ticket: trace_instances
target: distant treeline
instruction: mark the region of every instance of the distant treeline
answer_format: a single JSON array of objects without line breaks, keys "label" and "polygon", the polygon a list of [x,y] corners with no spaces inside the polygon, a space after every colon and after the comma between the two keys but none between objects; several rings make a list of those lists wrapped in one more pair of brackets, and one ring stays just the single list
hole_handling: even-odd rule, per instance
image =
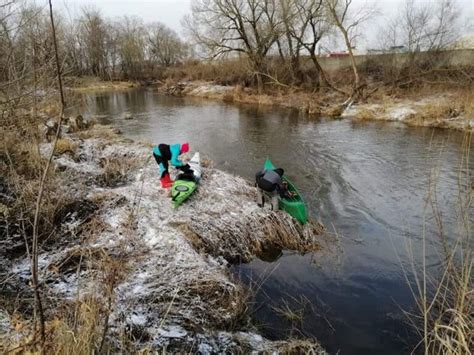
[{"label": "distant treeline", "polygon": [[[378,80],[394,83],[413,83],[440,66],[431,62],[436,56],[418,56],[422,52],[437,52],[450,46],[458,36],[459,11],[455,1],[440,0],[426,1],[406,0],[397,13],[392,15],[379,30],[381,49],[402,45],[410,56],[405,65],[391,68],[374,66],[371,70],[362,70],[355,59],[354,49],[357,38],[369,28],[370,21],[380,15],[375,5],[358,6],[350,0],[197,0],[192,2],[190,15],[183,19],[186,35],[186,42],[175,31],[160,23],[144,23],[140,18],[125,16],[113,19],[106,18],[95,8],[83,8],[78,16],[72,20],[57,13],[57,30],[63,74],[76,76],[91,75],[107,80],[114,79],[144,80],[161,79],[169,77],[195,77],[193,70],[203,70],[203,66],[218,66],[221,80],[256,87],[260,91],[267,85],[308,87],[313,90],[323,87],[346,93],[352,97],[360,96],[371,80],[367,75],[373,72]],[[34,68],[47,70],[53,59],[53,50],[46,9],[28,1],[18,1],[3,5],[0,9],[0,81],[9,82]],[[322,68],[319,54],[324,45],[335,41],[341,43],[350,59],[350,67],[342,81]],[[460,79],[472,80],[471,72]],[[227,79],[223,66],[228,62]],[[454,82],[461,78],[456,76]]]}]

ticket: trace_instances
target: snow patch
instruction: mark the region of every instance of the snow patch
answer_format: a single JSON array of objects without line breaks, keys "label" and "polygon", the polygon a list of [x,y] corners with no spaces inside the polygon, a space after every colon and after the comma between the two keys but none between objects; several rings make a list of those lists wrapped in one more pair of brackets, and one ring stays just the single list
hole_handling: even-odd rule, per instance
[{"label": "snow patch", "polygon": [[192,89],[189,93],[191,95],[196,96],[217,95],[223,94],[229,91],[233,91],[233,87],[229,86],[216,85],[208,84],[204,84]]},{"label": "snow patch", "polygon": [[9,316],[6,312],[0,309],[0,337],[5,334],[9,332],[11,325],[10,317]]},{"label": "snow patch", "polygon": [[388,110],[386,114],[386,117],[391,120],[399,121],[403,121],[408,118],[416,114],[415,110],[409,107],[405,107],[401,106],[403,107],[395,107]]}]

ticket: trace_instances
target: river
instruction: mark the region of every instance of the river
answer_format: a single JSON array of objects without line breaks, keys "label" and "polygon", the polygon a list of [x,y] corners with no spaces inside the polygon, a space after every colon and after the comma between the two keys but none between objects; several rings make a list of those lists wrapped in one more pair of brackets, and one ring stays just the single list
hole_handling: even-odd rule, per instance
[{"label": "river", "polygon": [[[445,234],[457,236],[457,195],[462,133],[424,128],[410,128],[398,123],[367,122],[357,123],[350,120],[311,119],[292,110],[231,105],[201,99],[166,97],[149,90],[132,91],[83,94],[83,106],[77,110],[104,123],[116,125],[130,138],[169,143],[189,141],[192,151],[199,151],[213,160],[215,167],[252,179],[268,156],[283,169],[298,187],[309,205],[310,217],[322,222],[329,231],[337,234],[337,248],[303,256],[287,251],[251,263],[234,266],[233,272],[256,291],[255,303],[252,307],[253,316],[263,334],[272,339],[301,334],[316,337],[331,353],[350,354],[397,354],[411,351],[414,344],[413,333],[402,310],[410,310],[415,304],[401,265],[407,266],[411,259],[409,249],[420,263],[423,225],[427,225],[426,235],[434,234],[434,219],[425,206],[431,172],[437,170],[436,189]],[[294,310],[304,309],[303,319],[291,322],[273,309],[287,305]],[[437,242],[433,239],[428,245],[427,257],[429,269],[434,271],[438,265]],[[132,120],[124,120],[126,112],[133,116]]]}]

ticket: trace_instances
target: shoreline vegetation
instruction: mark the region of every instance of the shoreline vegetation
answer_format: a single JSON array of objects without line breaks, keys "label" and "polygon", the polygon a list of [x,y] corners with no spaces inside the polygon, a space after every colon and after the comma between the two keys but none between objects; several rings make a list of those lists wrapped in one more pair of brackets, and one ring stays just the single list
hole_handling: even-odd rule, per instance
[{"label": "shoreline vegetation", "polygon": [[256,93],[238,86],[224,86],[206,82],[187,82],[174,85],[162,85],[158,90],[168,95],[181,96],[191,96],[217,100],[227,103],[239,103],[290,108],[295,109],[310,117],[349,118],[358,121],[396,121],[405,123],[409,126],[443,128],[448,128],[466,131],[474,131],[474,89],[442,91],[438,93],[403,93],[399,96],[380,95],[364,103],[357,103],[347,107],[337,104],[342,98],[332,94],[324,95],[298,91],[294,92],[282,92],[263,94]]},{"label": "shoreline vegetation", "polygon": [[[228,267],[235,262],[248,262],[268,248],[296,250],[302,253],[317,251],[334,241],[321,224],[311,223],[303,227],[286,214],[259,208],[254,202],[255,188],[243,179],[209,167],[210,161],[205,160],[202,183],[192,199],[175,211],[166,190],[160,187],[156,164],[150,158],[150,145],[123,138],[113,127],[90,124],[74,132],[62,135],[53,154],[54,178],[45,188],[51,194],[48,202],[54,237],[41,237],[42,250],[39,255],[47,333],[45,348],[55,353],[76,353],[82,346],[93,349],[104,340],[104,349],[128,351],[165,349],[169,351],[237,352],[256,351],[288,353],[301,352],[326,353],[315,340],[296,339],[273,341],[263,338],[252,324],[248,311],[253,293],[231,274]],[[2,270],[4,292],[23,296],[3,303],[0,318],[2,351],[20,346],[22,350],[29,350],[33,325],[29,319],[31,290],[27,283],[30,276],[29,258],[15,258],[26,251],[20,227],[8,217],[10,232],[2,242],[4,249],[2,257],[12,262],[10,270]],[[50,154],[53,143],[41,143],[38,154],[39,161]],[[14,217],[18,205],[2,205],[6,216]],[[103,330],[107,328],[107,337],[103,338]]]},{"label": "shoreline vegetation", "polygon": [[339,102],[344,98],[331,92],[326,94],[306,92],[302,89],[271,91],[260,95],[251,88],[245,88],[239,85],[220,85],[213,82],[199,81],[183,81],[175,82],[170,80],[156,83],[142,83],[135,81],[101,81],[94,78],[85,79],[75,81],[68,87],[75,92],[85,93],[89,92],[123,90],[145,87],[152,87],[164,95],[196,97],[230,103],[274,107],[282,107],[294,109],[313,118],[325,117],[330,118],[347,118],[358,122],[365,121],[376,121],[401,122],[409,126],[421,127],[443,128],[474,132],[474,88],[444,90],[428,89],[415,92],[401,92],[391,95],[386,93],[375,95],[365,102],[355,103],[348,107],[343,107]]}]

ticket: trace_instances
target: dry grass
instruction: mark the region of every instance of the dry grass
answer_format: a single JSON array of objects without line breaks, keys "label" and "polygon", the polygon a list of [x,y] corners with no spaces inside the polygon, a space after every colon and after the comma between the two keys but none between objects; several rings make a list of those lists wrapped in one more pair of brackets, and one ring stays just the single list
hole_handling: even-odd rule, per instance
[{"label": "dry grass", "polygon": [[52,327],[51,332],[53,335],[50,344],[51,348],[50,353],[58,354],[77,355],[86,355],[96,353],[102,338],[103,310],[102,302],[98,298],[89,297],[77,303],[77,306],[72,315],[54,319],[51,323]]},{"label": "dry grass", "polygon": [[83,256],[87,261],[87,267],[95,276],[95,288],[90,290],[80,290],[76,302],[66,306],[66,310],[58,313],[51,323],[51,340],[48,344],[54,354],[79,354],[110,353],[112,344],[107,343],[109,328],[109,318],[114,306],[115,289],[119,283],[123,281],[129,271],[127,255],[109,255],[104,249],[94,248],[92,249],[77,249],[75,253],[70,254],[62,264],[66,264],[71,262],[69,258],[77,259],[78,255]]},{"label": "dry grass", "polygon": [[210,158],[205,156],[201,158],[201,166],[207,168],[211,168],[214,164],[214,163]]},{"label": "dry grass", "polygon": [[226,103],[233,103],[235,101],[235,97],[233,96],[236,96],[232,93],[225,93],[222,98],[222,101]]},{"label": "dry grass", "polygon": [[[410,314],[410,318],[421,339],[417,347],[422,348],[425,354],[444,354],[453,355],[470,354],[474,346],[474,305],[472,272],[474,263],[472,245],[472,220],[470,212],[472,208],[472,182],[470,174],[470,156],[472,144],[472,133],[466,133],[462,145],[463,154],[460,159],[458,181],[459,188],[458,203],[459,236],[449,239],[442,230],[443,221],[438,209],[436,193],[437,175],[437,168],[433,171],[430,181],[427,206],[431,206],[431,211],[438,225],[438,235],[428,235],[424,232],[422,236],[422,244],[423,252],[421,261],[411,260],[412,273],[415,280],[414,286],[409,285],[417,302],[418,313],[414,316]],[[434,272],[428,270],[425,252],[426,245],[432,245],[438,248],[439,261],[440,267]],[[424,223],[431,223],[427,219]]]},{"label": "dry grass", "polygon": [[474,308],[472,276],[473,262],[472,251],[465,251],[461,262],[454,261],[454,257],[444,265],[443,275],[441,279],[432,277],[428,274],[422,275],[424,282],[437,284],[434,294],[422,291],[418,299],[419,311],[421,315],[421,322],[416,323],[422,339],[419,345],[423,345],[425,354],[439,354],[456,355],[469,354],[474,346],[474,321],[473,316]]},{"label": "dry grass", "polygon": [[344,110],[345,109],[341,106],[339,105],[336,105],[332,106],[326,107],[321,110],[321,115],[327,117],[335,118],[336,117],[340,117],[342,114]]},{"label": "dry grass", "polygon": [[440,97],[436,99],[431,99],[427,102],[417,105],[416,109],[417,113],[406,122],[416,126],[422,126],[456,120],[465,118],[472,119],[474,118],[474,91],[470,90],[460,92],[447,97]]},{"label": "dry grass", "polygon": [[282,305],[280,306],[273,306],[272,308],[275,313],[292,323],[302,323],[303,321],[304,316],[305,312],[305,307],[298,308],[296,309],[290,306],[288,302],[289,301],[283,300]]},{"label": "dry grass", "polygon": [[77,148],[77,144],[72,141],[72,140],[65,138],[60,138],[62,139],[58,139],[55,150],[54,154],[57,155],[62,155],[67,153],[73,156],[74,158]]},{"label": "dry grass", "polygon": [[[301,83],[295,83],[289,74],[289,67],[280,61],[269,60],[267,71],[272,74],[265,77],[264,93],[258,93],[248,63],[243,60],[223,60],[210,63],[202,62],[191,62],[181,67],[169,69],[165,75],[167,82],[176,84],[180,80],[195,81],[187,84],[181,94],[221,100],[227,103],[241,103],[268,106],[280,106],[294,108],[314,116],[339,117],[343,112],[343,104],[348,98],[342,91],[351,92],[346,79],[351,75],[349,68],[336,71],[329,71],[327,77],[342,92],[336,92],[326,87],[316,91],[311,79],[307,82]],[[432,97],[446,97],[446,92],[450,93],[450,97],[446,100],[442,99],[431,100],[419,105],[418,114],[405,120],[408,125],[417,126],[428,126],[466,130],[474,129],[472,123],[464,123],[454,122],[458,119],[472,119],[474,114],[474,97],[472,88],[462,83],[457,85],[452,82],[432,84],[428,82],[414,87],[402,88],[386,83],[381,80],[375,81],[370,84],[359,105],[369,101],[378,105],[382,106],[382,112],[366,110],[360,110],[357,119],[361,121],[377,119],[379,114],[384,115],[383,107],[391,107],[398,100],[400,104],[411,105],[424,99]],[[235,85],[234,90],[213,93],[211,89],[204,93],[189,91],[186,86],[197,88],[200,84],[209,86],[213,84],[228,85]],[[314,75],[310,69],[306,70],[308,79]]]},{"label": "dry grass", "polygon": [[320,238],[326,234],[323,225],[307,223],[304,227],[283,212],[279,213],[270,213],[263,216],[247,217],[244,223],[221,218],[218,223],[209,223],[203,224],[197,220],[193,221],[187,225],[180,226],[180,229],[188,240],[197,250],[217,256],[222,256],[230,262],[248,262],[264,251],[267,246],[272,246],[276,248],[295,250],[303,254],[320,250]]},{"label": "dry grass", "polygon": [[138,87],[140,83],[133,81],[103,81],[98,78],[94,77],[66,77],[66,85],[73,90],[77,92],[91,92],[102,91],[121,90],[125,90]]},{"label": "dry grass", "polygon": [[[45,160],[40,154],[38,146],[33,143],[36,132],[32,125],[26,132],[14,131],[5,131],[3,145],[0,153],[0,157],[6,164],[0,167],[3,178],[2,184],[8,197],[3,204],[7,212],[6,222],[8,227],[5,238],[11,238],[18,234],[25,237],[30,235],[37,195],[39,190],[39,179]],[[54,221],[56,211],[70,201],[64,196],[59,177],[54,171],[50,171],[45,188],[45,197],[42,203],[42,212],[39,223],[40,238],[54,239],[53,233],[56,227]],[[71,149],[69,142],[62,146],[66,150]]]},{"label": "dry grass", "polygon": [[3,140],[0,152],[0,160],[6,164],[1,164],[2,174],[5,177],[8,173],[11,177],[20,176],[28,180],[38,178],[45,160],[40,154],[38,146],[34,144],[38,137],[37,132],[32,132],[28,130],[26,132],[14,131],[8,129],[0,128],[0,132]]},{"label": "dry grass", "polygon": [[283,342],[282,341],[278,347],[277,345],[278,353],[281,354],[288,355],[292,354],[321,355],[326,355],[327,353],[318,343],[308,340],[303,340],[293,339],[295,340],[290,340]]},{"label": "dry grass", "polygon": [[114,187],[124,183],[128,180],[129,176],[128,177],[129,172],[134,170],[139,164],[138,159],[122,157],[120,158],[105,158],[101,160],[100,164],[103,169],[102,174],[98,177],[98,181],[101,186],[110,187]]},{"label": "dry grass", "polygon": [[249,72],[249,67],[247,61],[243,59],[233,59],[231,60],[225,60],[209,62],[197,61],[190,61],[183,66],[170,68],[166,69],[164,74],[167,79],[177,81],[183,80],[196,81],[212,81],[218,84],[224,85],[247,84],[252,82],[252,76]]},{"label": "dry grass", "polygon": [[114,128],[106,125],[95,124],[93,127],[87,130],[76,133],[75,136],[81,139],[102,138],[108,140],[112,140],[117,138],[121,133],[121,132],[118,128]]},{"label": "dry grass", "polygon": [[375,112],[367,108],[360,108],[359,110],[358,108],[356,115],[356,119],[362,121],[368,120],[372,120],[376,118]]}]

